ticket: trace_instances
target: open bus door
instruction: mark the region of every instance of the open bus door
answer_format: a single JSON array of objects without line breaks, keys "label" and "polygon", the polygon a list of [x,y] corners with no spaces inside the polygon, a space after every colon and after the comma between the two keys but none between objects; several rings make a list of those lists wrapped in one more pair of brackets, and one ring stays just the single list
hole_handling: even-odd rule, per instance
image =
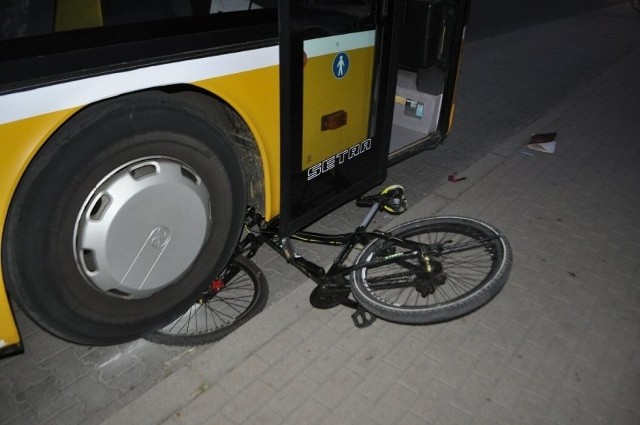
[{"label": "open bus door", "polygon": [[442,142],[449,132],[452,122],[454,110],[454,95],[466,25],[468,20],[469,8],[469,0],[406,0],[402,6],[403,10],[399,17],[399,49],[395,103],[393,115],[393,129],[390,143],[389,162],[394,163],[422,150],[435,148]]},{"label": "open bus door", "polygon": [[388,116],[390,101],[393,96],[393,85],[383,86],[391,77],[387,74],[396,51],[391,48],[391,32],[387,30],[389,8],[382,2],[349,2],[281,1],[280,6],[281,162],[281,206],[280,231],[283,236],[296,231],[383,180],[386,174],[387,146],[390,129],[388,120],[375,118]]},{"label": "open bus door", "polygon": [[468,7],[466,0],[409,0],[405,1],[371,0],[300,0],[279,2],[280,26],[281,178],[280,236],[287,236],[384,180],[389,161],[396,161],[441,142],[448,132],[453,108],[453,94]]}]

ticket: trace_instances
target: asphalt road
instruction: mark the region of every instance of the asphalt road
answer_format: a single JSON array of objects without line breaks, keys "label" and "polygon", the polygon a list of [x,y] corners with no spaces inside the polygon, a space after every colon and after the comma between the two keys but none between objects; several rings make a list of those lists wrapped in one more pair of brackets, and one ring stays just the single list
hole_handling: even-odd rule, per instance
[{"label": "asphalt road", "polygon": [[543,0],[539,1],[527,0],[471,0],[471,17],[467,32],[467,40],[471,41],[504,34],[555,20],[569,17],[628,2],[620,0]]}]

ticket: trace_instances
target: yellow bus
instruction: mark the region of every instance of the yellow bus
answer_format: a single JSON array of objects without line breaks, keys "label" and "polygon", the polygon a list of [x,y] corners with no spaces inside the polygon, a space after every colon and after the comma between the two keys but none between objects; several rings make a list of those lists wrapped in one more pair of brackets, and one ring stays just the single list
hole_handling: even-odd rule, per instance
[{"label": "yellow bus", "polygon": [[467,0],[102,0],[14,0],[0,4],[0,257],[0,354],[21,353],[23,346],[9,299],[41,327],[56,336],[79,344],[106,345],[132,340],[163,325],[188,308],[205,281],[218,274],[229,259],[240,236],[246,205],[254,207],[268,220],[278,220],[283,237],[302,228],[385,179],[387,165],[442,142],[448,133],[453,112],[453,95],[468,8]]}]

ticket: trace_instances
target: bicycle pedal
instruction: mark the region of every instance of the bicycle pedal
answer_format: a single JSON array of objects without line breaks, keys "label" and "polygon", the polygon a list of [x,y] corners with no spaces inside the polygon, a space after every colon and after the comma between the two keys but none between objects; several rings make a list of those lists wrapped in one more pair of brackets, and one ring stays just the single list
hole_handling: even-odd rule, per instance
[{"label": "bicycle pedal", "polygon": [[376,321],[377,317],[374,316],[369,312],[361,307],[359,307],[351,316],[355,326],[358,328],[364,328],[369,326]]}]

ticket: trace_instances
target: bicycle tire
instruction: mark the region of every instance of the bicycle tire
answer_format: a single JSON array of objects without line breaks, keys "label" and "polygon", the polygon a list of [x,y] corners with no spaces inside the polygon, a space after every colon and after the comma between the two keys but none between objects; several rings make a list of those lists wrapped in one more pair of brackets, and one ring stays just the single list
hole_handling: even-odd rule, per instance
[{"label": "bicycle tire", "polygon": [[227,265],[219,277],[213,280],[188,310],[164,327],[145,336],[146,340],[166,345],[189,346],[201,345],[218,341],[232,332],[252,318],[265,308],[268,297],[268,285],[265,277],[261,270],[251,261],[243,256],[236,256]]},{"label": "bicycle tire", "polygon": [[[512,264],[512,251],[506,238],[494,227],[475,219],[453,216],[420,219],[397,226],[390,231],[393,237],[426,243],[442,251],[429,256],[432,261],[432,272],[428,274],[418,258],[407,261],[386,263],[375,267],[365,265],[375,259],[386,258],[411,250],[392,241],[378,238],[369,243],[356,259],[355,266],[366,264],[351,273],[351,290],[356,300],[372,314],[388,321],[413,325],[437,323],[460,317],[477,309],[494,297],[506,283]],[[468,249],[463,250],[463,242]]]}]

